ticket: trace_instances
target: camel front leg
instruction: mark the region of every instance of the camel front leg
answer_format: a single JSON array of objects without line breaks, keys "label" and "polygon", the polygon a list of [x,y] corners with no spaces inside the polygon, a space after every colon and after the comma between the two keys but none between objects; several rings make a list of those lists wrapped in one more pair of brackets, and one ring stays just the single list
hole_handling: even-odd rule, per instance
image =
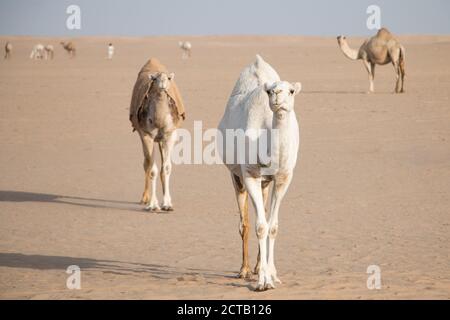
[{"label": "camel front leg", "polygon": [[267,244],[268,226],[265,215],[265,211],[262,191],[261,186],[261,178],[256,178],[246,175],[244,178],[244,184],[251,198],[256,211],[256,232],[260,250],[260,267],[258,275],[258,282],[256,288],[257,291],[262,291],[267,289],[274,288],[273,282],[267,267]]},{"label": "camel front leg", "polygon": [[375,64],[373,64],[366,60],[363,60],[363,63],[368,73],[369,81],[369,89],[368,93],[374,93],[374,68]]},{"label": "camel front leg", "polygon": [[[149,135],[141,134],[141,139],[142,141],[145,159],[144,160],[145,180],[145,184],[144,191],[141,202],[143,204],[147,204],[146,210],[154,211],[158,211],[160,210],[156,193],[156,182],[158,171],[158,169],[154,159],[153,153],[154,149],[154,141]],[[150,185],[151,187],[151,198],[150,195]]]},{"label": "camel front leg", "polygon": [[[264,208],[267,208],[267,203],[269,195],[270,183],[270,181],[263,181],[261,185],[263,196]],[[257,261],[253,272],[254,274],[258,274],[259,273],[260,265],[260,249],[258,245],[258,252]]]},{"label": "camel front leg", "polygon": [[163,189],[163,201],[161,209],[165,211],[173,211],[173,207],[170,192],[170,178],[172,166],[171,160],[171,156],[172,150],[176,140],[177,135],[175,131],[171,133],[166,141],[162,140],[159,144],[161,155],[161,178]]},{"label": "camel front leg", "polygon": [[[153,208],[157,206],[156,191],[156,184],[155,184],[157,173],[157,169],[156,165],[154,161],[153,153],[154,147],[154,141],[149,135],[139,132],[142,144],[144,156],[144,160],[145,182],[144,191],[141,200],[141,204],[149,204]],[[152,195],[150,199],[150,188],[152,185]]]},{"label": "camel front leg", "polygon": [[284,197],[289,186],[292,178],[292,173],[276,177],[274,187],[272,191],[271,207],[268,225],[269,229],[268,234],[269,239],[268,258],[268,272],[274,282],[282,283],[277,276],[277,273],[274,262],[274,249],[275,241],[278,231],[278,215],[281,202]]}]

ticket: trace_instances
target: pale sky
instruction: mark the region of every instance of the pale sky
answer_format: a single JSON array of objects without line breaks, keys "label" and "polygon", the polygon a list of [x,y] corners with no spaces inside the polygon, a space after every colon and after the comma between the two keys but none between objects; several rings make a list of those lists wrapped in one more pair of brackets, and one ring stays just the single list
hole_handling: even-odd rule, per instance
[{"label": "pale sky", "polygon": [[[229,34],[238,35],[242,34],[261,35],[309,35],[334,36],[338,34],[357,35],[365,35],[374,33],[366,27],[367,14],[366,10],[369,5],[378,5],[381,9],[381,24],[397,34],[450,34],[450,0],[314,0],[308,1],[296,0],[130,0],[0,0],[0,35],[73,36],[90,35],[121,36],[162,35],[218,35]],[[81,8],[81,30],[69,30],[66,26],[66,8],[73,3]]]}]

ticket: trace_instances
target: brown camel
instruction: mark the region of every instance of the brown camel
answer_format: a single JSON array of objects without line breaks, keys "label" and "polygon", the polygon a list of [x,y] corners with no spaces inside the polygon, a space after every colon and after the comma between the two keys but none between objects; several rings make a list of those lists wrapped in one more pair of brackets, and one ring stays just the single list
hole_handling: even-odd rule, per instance
[{"label": "brown camel", "polygon": [[396,75],[396,80],[395,93],[401,93],[405,92],[404,86],[405,70],[405,49],[386,28],[383,28],[378,31],[376,35],[365,41],[357,51],[349,47],[345,36],[338,36],[337,39],[340,47],[345,56],[352,60],[362,60],[369,75],[369,80],[370,84],[369,89],[369,93],[374,92],[374,87],[375,65],[385,65],[389,63],[392,63],[395,69]]},{"label": "brown camel", "polygon": [[[185,117],[184,105],[174,79],[174,74],[167,71],[166,67],[153,57],[142,68],[135,83],[130,108],[130,120],[134,129],[139,133],[143,147],[144,157],[145,185],[141,203],[147,205],[146,210],[157,211],[161,210],[168,211],[173,210],[172,202],[169,189],[169,180],[171,172],[171,153],[177,136],[176,129],[180,127]],[[163,188],[163,202],[160,208],[156,195],[156,182],[158,171],[154,155],[155,141],[158,145],[161,156],[161,171],[160,176]],[[152,188],[150,195],[150,184]]]},{"label": "brown camel", "polygon": [[76,54],[76,48],[73,42],[69,41],[71,42],[60,42],[60,43],[63,47],[68,53],[70,57],[70,58],[74,58]]}]

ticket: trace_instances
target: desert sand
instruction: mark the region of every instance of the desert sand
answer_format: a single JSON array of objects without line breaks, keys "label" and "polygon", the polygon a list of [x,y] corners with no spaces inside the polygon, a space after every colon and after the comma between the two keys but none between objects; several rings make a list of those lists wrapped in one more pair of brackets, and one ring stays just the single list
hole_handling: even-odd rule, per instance
[{"label": "desert sand", "polygon": [[[367,95],[368,79],[361,62],[348,61],[340,52],[335,38],[295,37],[212,37],[184,37],[193,44],[192,59],[182,60],[177,37],[109,38],[75,38],[77,57],[70,60],[55,38],[0,37],[2,47],[8,39],[14,46],[12,59],[0,63],[0,299],[160,299],[450,299],[450,138],[450,36],[399,36],[406,49],[406,94],[394,95],[394,72],[392,66],[376,67],[375,94]],[[175,211],[170,213],[146,213],[139,204],[144,182],[141,145],[128,120],[128,109],[137,72],[150,56],[157,57],[173,72],[186,104],[187,118],[184,127],[192,131],[194,121],[202,120],[204,129],[216,127],[240,71],[253,61],[257,52],[276,68],[283,80],[302,82],[303,90],[296,99],[296,110],[301,132],[300,154],[292,184],[282,204],[275,256],[279,278],[283,281],[274,291],[253,292],[256,282],[236,278],[241,262],[241,240],[238,232],[239,216],[228,171],[221,165],[176,165],[172,170],[172,195]],[[32,46],[38,42],[55,45],[55,59],[51,61],[31,61],[28,57]],[[77,264],[81,269],[81,290],[66,289],[66,267]],[[369,290],[366,285],[368,265],[378,265],[381,269],[381,290]],[[251,261],[256,262],[257,247],[252,209],[250,249]],[[114,60],[106,60],[108,42],[115,46]],[[349,37],[349,44],[356,48],[363,39]]]}]

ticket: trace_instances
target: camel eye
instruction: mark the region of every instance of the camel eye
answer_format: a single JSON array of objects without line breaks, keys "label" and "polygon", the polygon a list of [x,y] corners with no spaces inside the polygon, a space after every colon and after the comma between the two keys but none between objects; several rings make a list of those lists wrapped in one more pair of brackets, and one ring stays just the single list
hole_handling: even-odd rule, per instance
[{"label": "camel eye", "polygon": [[293,90],[295,89],[291,89],[290,92],[291,95],[293,95],[295,91]]}]

